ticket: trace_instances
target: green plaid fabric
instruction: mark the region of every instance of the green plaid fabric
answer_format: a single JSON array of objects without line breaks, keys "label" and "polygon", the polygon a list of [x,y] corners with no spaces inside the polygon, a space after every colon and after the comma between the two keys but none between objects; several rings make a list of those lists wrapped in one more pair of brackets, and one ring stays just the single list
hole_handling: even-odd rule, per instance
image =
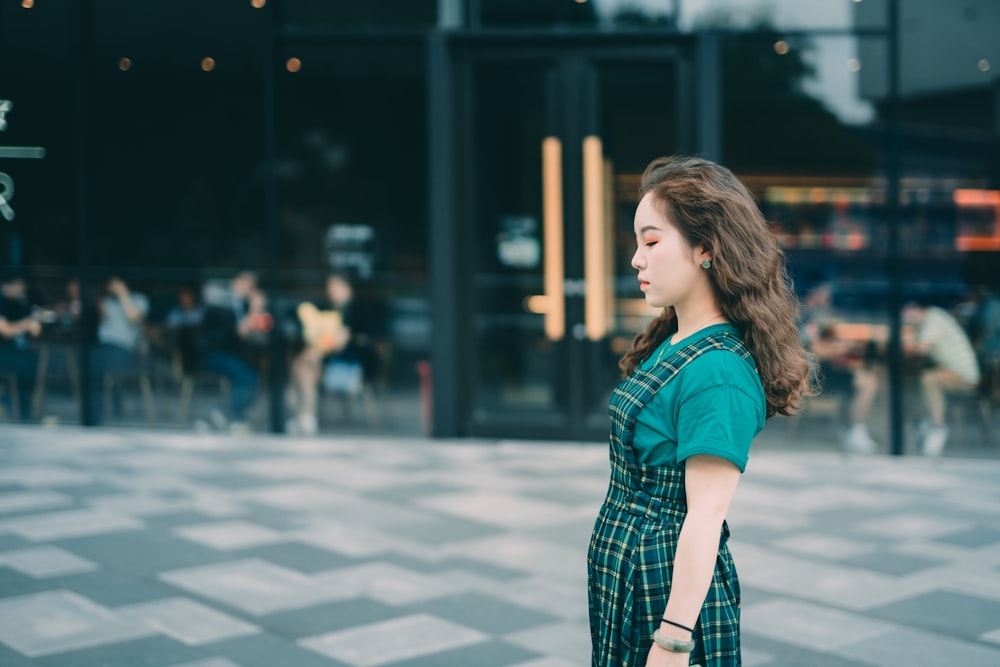
[{"label": "green plaid fabric", "polygon": [[[652,632],[658,627],[670,592],[673,561],[679,533],[687,511],[683,467],[638,466],[631,445],[636,415],[652,396],[697,356],[716,351],[735,353],[747,360],[751,356],[738,336],[724,332],[707,336],[681,349],[644,372],[638,369],[616,387],[610,401],[610,439],[611,477],[608,493],[595,522],[588,555],[589,606],[592,641],[592,667],[642,667],[652,643]],[[729,528],[724,523],[713,580],[694,630],[695,647],[690,662],[708,667],[737,667],[741,665],[739,634],[740,591],[736,573],[727,544]]]}]

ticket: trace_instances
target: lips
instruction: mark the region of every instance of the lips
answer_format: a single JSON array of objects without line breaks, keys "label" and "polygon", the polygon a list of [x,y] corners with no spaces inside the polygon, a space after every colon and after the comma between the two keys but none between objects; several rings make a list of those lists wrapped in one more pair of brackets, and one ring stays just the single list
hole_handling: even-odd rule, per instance
[{"label": "lips", "polygon": [[649,286],[649,282],[641,280],[639,282],[640,290],[644,290]]}]

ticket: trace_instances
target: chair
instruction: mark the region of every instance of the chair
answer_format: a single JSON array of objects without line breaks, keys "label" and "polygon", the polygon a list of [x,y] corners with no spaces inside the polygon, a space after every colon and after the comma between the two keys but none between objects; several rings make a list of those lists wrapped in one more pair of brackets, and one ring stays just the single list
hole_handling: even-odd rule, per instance
[{"label": "chair", "polygon": [[12,421],[18,421],[20,417],[20,400],[17,375],[12,372],[2,372],[0,375],[0,396],[6,395],[10,398],[11,414],[5,416]]},{"label": "chair", "polygon": [[133,368],[105,371],[102,378],[103,396],[103,415],[105,420],[109,420],[112,412],[112,403],[113,395],[116,390],[120,391],[129,384],[133,383],[139,388],[142,395],[144,410],[147,421],[154,424],[157,420],[157,414],[152,381],[151,361],[147,350],[143,349],[138,352],[138,358]]},{"label": "chair", "polygon": [[180,391],[177,409],[175,415],[175,421],[179,424],[186,423],[195,390],[198,385],[214,385],[219,389],[220,399],[225,405],[229,403],[231,392],[231,381],[223,375],[211,372],[195,370],[183,362],[180,352],[175,352],[173,360],[173,367],[175,376],[179,383]]}]

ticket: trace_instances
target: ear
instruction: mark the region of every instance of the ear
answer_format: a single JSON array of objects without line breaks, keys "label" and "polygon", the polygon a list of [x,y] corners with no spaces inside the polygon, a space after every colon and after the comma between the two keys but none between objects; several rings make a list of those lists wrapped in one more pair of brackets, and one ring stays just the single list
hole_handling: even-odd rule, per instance
[{"label": "ear", "polygon": [[694,247],[696,263],[699,263],[706,259],[710,261],[714,260],[714,254],[710,248],[702,243]]}]

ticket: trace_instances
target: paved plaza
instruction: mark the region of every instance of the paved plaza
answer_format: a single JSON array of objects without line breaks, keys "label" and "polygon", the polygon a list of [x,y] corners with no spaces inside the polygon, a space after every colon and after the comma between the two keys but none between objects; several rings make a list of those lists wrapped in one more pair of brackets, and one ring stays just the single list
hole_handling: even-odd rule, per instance
[{"label": "paved plaza", "polygon": [[[0,665],[60,667],[582,667],[589,664],[584,558],[590,529],[608,480],[607,448],[595,444],[426,440],[367,436],[310,439],[257,435],[224,436],[144,431],[27,428],[0,424]],[[747,667],[1000,666],[1000,459],[849,457],[830,452],[758,446],[740,486],[731,516],[732,548],[742,582],[744,663]]]}]

